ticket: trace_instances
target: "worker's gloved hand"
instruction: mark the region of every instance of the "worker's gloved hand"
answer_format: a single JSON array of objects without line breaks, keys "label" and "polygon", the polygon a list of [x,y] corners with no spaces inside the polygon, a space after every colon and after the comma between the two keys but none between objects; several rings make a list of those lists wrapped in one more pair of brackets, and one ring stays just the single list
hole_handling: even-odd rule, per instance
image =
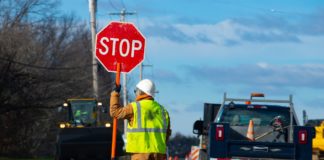
[{"label": "worker's gloved hand", "polygon": [[118,93],[119,93],[121,89],[121,85],[115,85],[115,88],[112,90],[114,91]]}]

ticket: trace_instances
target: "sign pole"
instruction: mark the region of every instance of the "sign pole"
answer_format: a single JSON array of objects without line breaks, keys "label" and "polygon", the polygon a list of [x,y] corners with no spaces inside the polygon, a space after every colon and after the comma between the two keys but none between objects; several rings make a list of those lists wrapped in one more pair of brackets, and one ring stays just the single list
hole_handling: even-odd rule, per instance
[{"label": "sign pole", "polygon": [[[114,118],[113,121],[113,129],[112,140],[111,155],[111,160],[115,160],[116,143],[117,127],[117,122],[118,124],[117,118]],[[120,72],[121,64],[119,63],[117,63],[116,78],[116,86],[120,86]]]}]

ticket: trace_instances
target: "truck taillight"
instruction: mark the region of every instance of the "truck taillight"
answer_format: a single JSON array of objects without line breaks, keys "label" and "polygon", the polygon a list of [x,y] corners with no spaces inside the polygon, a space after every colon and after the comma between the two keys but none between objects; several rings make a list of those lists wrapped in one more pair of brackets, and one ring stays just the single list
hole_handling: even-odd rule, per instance
[{"label": "truck taillight", "polygon": [[298,140],[300,144],[307,144],[307,131],[305,130],[300,130],[298,133]]},{"label": "truck taillight", "polygon": [[224,126],[222,125],[217,125],[216,128],[216,141],[223,141],[224,139]]},{"label": "truck taillight", "polygon": [[251,101],[246,101],[245,103],[246,105],[250,105],[251,103]]}]

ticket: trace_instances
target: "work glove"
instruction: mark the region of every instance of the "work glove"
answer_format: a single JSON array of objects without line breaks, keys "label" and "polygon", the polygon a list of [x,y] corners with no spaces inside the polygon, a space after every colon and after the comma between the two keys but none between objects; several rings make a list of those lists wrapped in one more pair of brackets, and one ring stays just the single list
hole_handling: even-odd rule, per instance
[{"label": "work glove", "polygon": [[115,85],[114,89],[112,90],[118,93],[120,93],[121,87],[121,85]]}]

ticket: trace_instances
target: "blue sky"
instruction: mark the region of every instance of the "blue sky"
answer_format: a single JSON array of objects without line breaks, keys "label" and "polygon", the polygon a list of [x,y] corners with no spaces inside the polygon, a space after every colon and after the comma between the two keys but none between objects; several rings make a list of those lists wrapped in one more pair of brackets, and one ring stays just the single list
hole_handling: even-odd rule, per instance
[{"label": "blue sky", "polygon": [[[303,109],[307,110],[310,118],[324,118],[324,1],[318,0],[271,0],[266,1],[250,0],[206,0],[202,1],[186,0],[171,1],[167,0],[162,1],[142,0],[133,1],[129,0],[98,0],[98,10],[97,17],[99,30],[111,21],[118,21],[119,17],[108,15],[112,12],[119,12],[123,7],[130,11],[136,11],[137,15],[126,17],[126,20],[133,23],[139,28],[146,38],[146,56],[144,64],[150,64],[154,67],[144,67],[144,78],[149,78],[155,80],[159,93],[155,98],[170,111],[173,131],[191,135],[192,125],[194,121],[202,117],[203,102],[220,103],[224,92],[227,92],[228,96],[242,98],[248,98],[250,93],[255,91],[265,93],[267,98],[287,99],[290,93],[294,96],[295,109],[301,122],[301,114]],[[62,0],[61,12],[66,13],[73,13],[82,21],[89,22],[88,0]],[[130,75],[130,88],[137,83],[139,70],[135,69]]]}]

